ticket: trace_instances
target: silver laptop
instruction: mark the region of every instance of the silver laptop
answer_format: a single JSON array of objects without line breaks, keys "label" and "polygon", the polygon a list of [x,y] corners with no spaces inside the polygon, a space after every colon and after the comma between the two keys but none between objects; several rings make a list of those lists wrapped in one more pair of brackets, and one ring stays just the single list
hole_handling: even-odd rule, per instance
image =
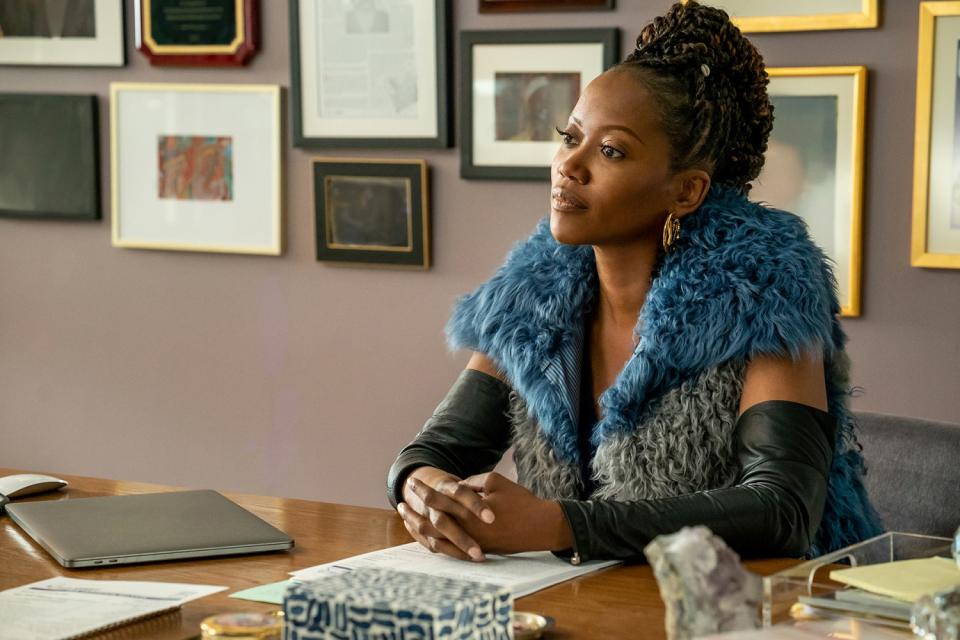
[{"label": "silver laptop", "polygon": [[75,568],[251,553],[290,549],[294,543],[292,538],[213,490],[192,491],[15,503],[8,504],[6,510],[10,518],[65,567]]}]

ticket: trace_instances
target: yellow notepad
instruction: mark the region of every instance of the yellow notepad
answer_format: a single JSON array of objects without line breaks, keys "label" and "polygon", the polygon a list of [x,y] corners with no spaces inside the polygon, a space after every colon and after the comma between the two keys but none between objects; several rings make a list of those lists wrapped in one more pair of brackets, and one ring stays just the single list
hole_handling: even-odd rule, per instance
[{"label": "yellow notepad", "polygon": [[960,568],[952,559],[934,557],[907,560],[835,570],[829,574],[832,580],[907,602],[913,602],[923,595],[945,590],[960,585]]}]

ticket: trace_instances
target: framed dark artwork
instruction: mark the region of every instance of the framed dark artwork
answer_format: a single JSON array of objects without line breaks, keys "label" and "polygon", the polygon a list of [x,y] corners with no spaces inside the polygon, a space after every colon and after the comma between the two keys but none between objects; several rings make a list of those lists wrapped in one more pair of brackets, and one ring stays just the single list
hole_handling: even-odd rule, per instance
[{"label": "framed dark artwork", "polygon": [[465,31],[461,33],[461,103],[460,108],[461,176],[465,178],[500,179],[549,180],[551,161],[560,142],[556,128],[564,126],[584,87],[593,79],[616,62],[619,49],[618,29],[585,29],[581,30],[504,31]]},{"label": "framed dark artwork", "polygon": [[100,205],[97,101],[95,95],[16,94],[0,93],[0,177],[0,216],[92,220],[100,218]]},{"label": "framed dark artwork", "polygon": [[389,160],[316,158],[313,162],[316,226],[316,260],[376,266],[426,269],[430,267],[428,167],[424,160]]},{"label": "framed dark artwork", "polygon": [[614,6],[614,0],[478,0],[480,13],[534,12],[541,11],[568,11],[591,10],[612,10]]},{"label": "framed dark artwork", "polygon": [[276,255],[282,254],[282,189],[280,88],[275,85],[168,84],[154,83],[112,83],[111,92],[112,245],[126,248]]},{"label": "framed dark artwork", "polygon": [[115,0],[0,0],[0,65],[101,66],[123,66],[125,62],[123,2]]},{"label": "framed dark artwork", "polygon": [[342,0],[335,2],[315,0],[290,0],[291,77],[294,145],[300,147],[362,147],[371,148],[448,147],[450,140],[450,98],[448,90],[449,12],[447,0]]},{"label": "framed dark artwork", "polygon": [[257,51],[259,35],[259,0],[136,0],[136,46],[149,60],[152,65],[237,66],[246,64]]}]

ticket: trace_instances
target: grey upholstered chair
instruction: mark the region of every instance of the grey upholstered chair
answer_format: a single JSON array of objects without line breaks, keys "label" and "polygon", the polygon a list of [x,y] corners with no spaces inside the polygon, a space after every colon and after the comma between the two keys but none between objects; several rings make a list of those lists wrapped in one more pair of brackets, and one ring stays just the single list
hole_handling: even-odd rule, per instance
[{"label": "grey upholstered chair", "polygon": [[960,425],[858,411],[856,415],[860,425],[859,437],[867,467],[865,483],[873,503],[883,519],[887,530],[951,537],[960,524]]}]

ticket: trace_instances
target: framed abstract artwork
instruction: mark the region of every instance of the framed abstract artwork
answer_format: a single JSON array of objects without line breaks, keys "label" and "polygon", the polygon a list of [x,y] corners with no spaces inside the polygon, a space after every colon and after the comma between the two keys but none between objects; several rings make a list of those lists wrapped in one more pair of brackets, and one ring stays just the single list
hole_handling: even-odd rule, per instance
[{"label": "framed abstract artwork", "polygon": [[259,0],[136,0],[136,46],[154,65],[235,66],[246,64],[257,50],[259,33]]},{"label": "framed abstract artwork", "polygon": [[13,217],[93,220],[100,218],[100,199],[97,102],[96,95],[16,94],[0,93],[0,179],[0,216]]},{"label": "framed abstract artwork", "polygon": [[450,104],[448,86],[449,17],[447,0],[345,0],[336,2],[316,0],[290,0],[291,75],[294,145],[300,147],[365,147],[369,148],[448,147],[450,139]]},{"label": "framed abstract artwork", "polygon": [[479,13],[527,12],[547,11],[611,10],[614,8],[614,0],[479,0]]},{"label": "framed abstract artwork", "polygon": [[618,31],[614,29],[585,29],[579,30],[465,31],[461,33],[461,102],[460,106],[461,176],[465,178],[549,180],[551,161],[561,141],[557,128],[564,126],[584,87],[593,79],[615,63],[619,50]]},{"label": "framed abstract artwork", "polygon": [[863,66],[842,67],[768,68],[770,83],[768,89],[775,117],[763,168],[750,193],[751,198],[796,214],[805,220],[812,238],[832,261],[837,279],[842,316],[860,316],[865,102],[867,71]]},{"label": "framed abstract artwork", "polygon": [[911,264],[916,267],[960,268],[960,67],[957,60],[960,55],[960,2],[921,2],[917,76],[914,173],[911,252]]},{"label": "framed abstract artwork", "polygon": [[1,0],[0,5],[0,65],[101,66],[123,66],[125,62],[123,2],[115,0]]},{"label": "framed abstract artwork", "polygon": [[279,255],[282,251],[281,214],[281,134],[280,87],[273,85],[193,85],[115,83],[111,84],[112,234],[114,247]]},{"label": "framed abstract artwork", "polygon": [[427,269],[430,265],[430,242],[428,172],[427,163],[422,160],[390,160],[331,158],[313,159],[314,195],[316,223],[316,260],[373,266]]},{"label": "framed abstract artwork", "polygon": [[725,10],[730,16],[733,22],[744,32],[768,32],[876,28],[879,23],[878,0],[804,0],[800,2],[785,2],[781,0],[711,0],[710,5]]}]

